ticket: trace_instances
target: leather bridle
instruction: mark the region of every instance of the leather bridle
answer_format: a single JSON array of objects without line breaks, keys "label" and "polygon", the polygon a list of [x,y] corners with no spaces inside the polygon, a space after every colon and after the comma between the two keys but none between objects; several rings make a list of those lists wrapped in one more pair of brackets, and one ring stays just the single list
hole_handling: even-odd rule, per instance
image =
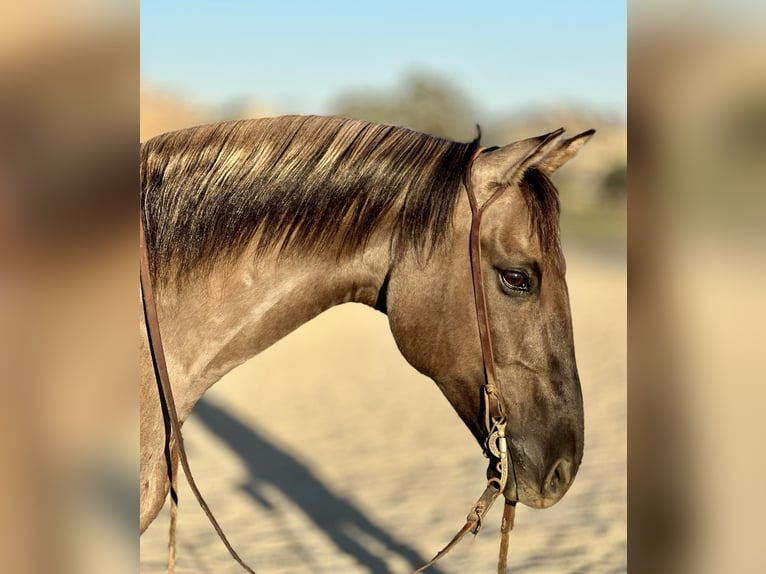
[{"label": "leather bridle", "polygon": [[[471,508],[464,526],[434,558],[416,571],[421,572],[443,557],[469,532],[478,535],[484,517],[498,496],[504,492],[513,464],[507,445],[506,430],[507,420],[497,383],[486,296],[482,279],[481,250],[481,224],[485,210],[505,191],[502,185],[480,206],[473,190],[470,174],[475,158],[485,150],[479,149],[473,155],[464,174],[464,184],[468,196],[472,217],[470,232],[470,262],[485,382],[481,389],[485,437],[483,445],[484,454],[489,460],[488,481],[484,492]],[[143,216],[140,223],[141,275],[142,297],[148,338],[166,429],[165,452],[171,489],[177,485],[177,470],[173,464],[171,436],[175,439],[176,450],[188,482],[200,505],[232,557],[248,572],[255,573],[239,556],[228,541],[196,485],[186,455],[161,341],[159,323],[150,271]],[[501,526],[501,542],[498,563],[498,574],[504,574],[506,569],[509,534],[513,527],[516,501],[506,499]],[[171,507],[171,543],[169,571],[174,570],[175,513]],[[171,490],[171,505],[177,502],[175,491]]]},{"label": "leather bridle", "polygon": [[[481,389],[485,437],[483,448],[485,456],[489,459],[488,482],[484,492],[472,507],[466,519],[466,523],[447,545],[430,561],[415,572],[421,572],[443,557],[469,532],[477,535],[481,528],[484,517],[498,496],[504,492],[510,473],[514,470],[507,444],[506,428],[507,420],[497,383],[495,372],[495,365],[486,296],[482,276],[481,253],[481,223],[486,210],[507,188],[500,185],[483,204],[479,205],[471,181],[471,171],[475,158],[486,150],[479,149],[474,154],[464,174],[464,184],[468,198],[472,216],[469,245],[473,287],[485,382]],[[514,523],[516,501],[506,499],[501,526],[501,541],[497,574],[505,574],[510,531]],[[495,470],[500,476],[491,476]]]}]

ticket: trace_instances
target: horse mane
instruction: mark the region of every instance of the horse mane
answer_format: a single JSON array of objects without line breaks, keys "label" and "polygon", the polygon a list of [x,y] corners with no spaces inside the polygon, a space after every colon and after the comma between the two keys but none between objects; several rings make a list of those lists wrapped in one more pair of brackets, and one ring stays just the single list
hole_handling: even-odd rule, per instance
[{"label": "horse mane", "polygon": [[[161,283],[188,278],[194,273],[209,271],[215,263],[236,258],[253,242],[260,255],[275,248],[281,253],[295,250],[308,254],[335,249],[338,257],[361,250],[384,219],[393,218],[392,249],[399,250],[411,248],[431,254],[449,230],[464,175],[480,141],[460,143],[403,128],[337,117],[286,116],[252,120],[243,120],[200,126],[160,135],[143,143],[140,149],[141,196],[152,276]],[[550,227],[549,207],[552,184],[542,173],[530,171],[535,182],[526,177],[521,188],[541,231]],[[555,226],[558,220],[558,201],[555,195]]]},{"label": "horse mane", "polygon": [[239,255],[257,235],[256,249],[261,253],[273,248],[319,253],[340,239],[340,255],[362,248],[379,224],[398,203],[393,241],[395,247],[433,248],[444,234],[453,213],[463,174],[479,142],[458,143],[402,128],[336,117],[285,116],[276,118],[235,121],[197,127],[158,136],[142,144],[140,157],[142,198],[153,275],[166,280],[172,268],[179,279],[219,259]]}]

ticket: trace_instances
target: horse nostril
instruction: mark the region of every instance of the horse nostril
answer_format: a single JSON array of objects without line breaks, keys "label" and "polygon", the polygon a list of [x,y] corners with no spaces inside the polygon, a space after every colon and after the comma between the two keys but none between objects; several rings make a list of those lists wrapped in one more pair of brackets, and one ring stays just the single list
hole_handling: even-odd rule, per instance
[{"label": "horse nostril", "polygon": [[572,477],[572,463],[566,459],[559,459],[547,475],[541,490],[544,496],[553,497],[562,495],[569,485]]},{"label": "horse nostril", "polygon": [[555,468],[554,474],[550,481],[549,486],[552,491],[556,491],[561,480],[560,465]]}]

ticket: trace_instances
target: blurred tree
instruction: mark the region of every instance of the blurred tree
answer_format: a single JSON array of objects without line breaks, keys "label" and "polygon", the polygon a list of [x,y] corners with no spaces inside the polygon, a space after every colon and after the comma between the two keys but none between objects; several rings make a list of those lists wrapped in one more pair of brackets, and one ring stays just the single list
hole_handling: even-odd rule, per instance
[{"label": "blurred tree", "polygon": [[399,88],[390,93],[359,92],[341,96],[333,107],[334,114],[353,118],[408,127],[420,131],[461,141],[467,141],[476,137],[476,116],[473,107],[462,93],[446,79],[429,73],[420,72],[408,75]]},{"label": "blurred tree", "polygon": [[613,203],[618,203],[626,198],[627,190],[627,165],[621,164],[610,169],[604,177],[600,186],[599,193],[599,198],[603,201]]}]

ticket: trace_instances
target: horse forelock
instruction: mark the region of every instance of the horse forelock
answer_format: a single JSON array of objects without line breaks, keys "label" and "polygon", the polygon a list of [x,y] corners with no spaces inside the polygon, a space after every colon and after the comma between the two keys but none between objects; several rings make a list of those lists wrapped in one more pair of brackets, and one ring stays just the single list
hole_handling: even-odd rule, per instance
[{"label": "horse forelock", "polygon": [[152,274],[161,282],[183,279],[199,271],[210,270],[216,262],[238,256],[253,242],[261,254],[269,250],[319,252],[334,247],[339,256],[362,248],[386,217],[395,216],[392,243],[395,248],[432,249],[444,237],[451,221],[464,173],[480,142],[459,143],[398,127],[336,117],[286,116],[277,118],[235,121],[187,129],[158,136],[141,145],[141,187],[148,246],[152,256]]},{"label": "horse forelock", "polygon": [[538,236],[544,257],[548,258],[555,266],[563,271],[565,264],[560,242],[560,207],[558,191],[549,176],[540,169],[533,167],[526,170],[519,186],[521,194],[525,201],[530,215],[530,222]]}]

